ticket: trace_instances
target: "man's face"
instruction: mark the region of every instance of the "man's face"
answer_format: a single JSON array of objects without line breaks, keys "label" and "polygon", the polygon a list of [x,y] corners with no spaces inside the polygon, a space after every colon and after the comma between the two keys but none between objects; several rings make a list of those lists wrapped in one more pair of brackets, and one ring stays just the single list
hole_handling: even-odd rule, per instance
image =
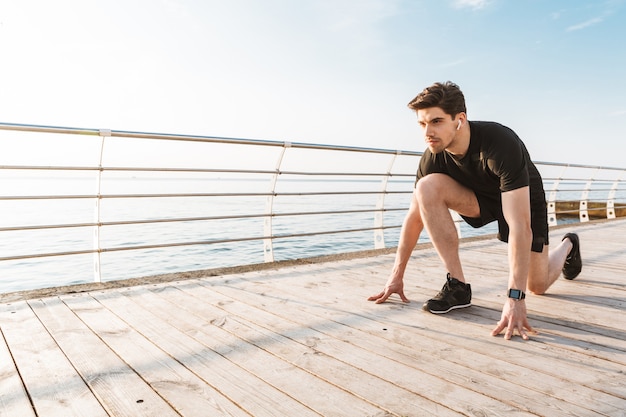
[{"label": "man's face", "polygon": [[448,114],[438,107],[417,110],[418,123],[422,128],[424,133],[425,141],[432,153],[439,153],[453,145],[457,130],[457,122]]}]

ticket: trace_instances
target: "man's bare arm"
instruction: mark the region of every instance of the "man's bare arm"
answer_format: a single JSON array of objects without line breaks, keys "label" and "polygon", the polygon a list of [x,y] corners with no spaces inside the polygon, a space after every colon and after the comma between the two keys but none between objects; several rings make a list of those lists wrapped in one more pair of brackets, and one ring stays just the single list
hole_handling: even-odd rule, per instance
[{"label": "man's bare arm", "polygon": [[[529,268],[532,238],[530,200],[529,187],[523,187],[512,191],[502,193],[502,205],[503,213],[509,227],[508,249],[509,271],[508,288],[526,291]],[[504,305],[501,319],[491,334],[496,335],[506,328],[505,338],[510,339],[516,329],[524,339],[528,339],[527,331],[533,331],[527,320],[525,300],[515,300],[507,298]]]},{"label": "man's bare arm", "polygon": [[391,294],[397,293],[401,298],[403,302],[409,302],[403,291],[403,279],[405,270],[411,255],[416,245],[424,226],[422,222],[418,204],[415,195],[413,196],[409,210],[404,220],[400,235],[400,237],[392,272],[382,292],[368,298],[369,301],[375,301],[377,304],[385,302]]}]

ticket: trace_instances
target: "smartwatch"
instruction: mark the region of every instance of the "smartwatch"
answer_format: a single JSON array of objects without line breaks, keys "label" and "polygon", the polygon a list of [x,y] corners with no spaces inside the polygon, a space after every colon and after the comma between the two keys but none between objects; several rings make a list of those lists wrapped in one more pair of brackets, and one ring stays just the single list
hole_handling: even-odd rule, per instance
[{"label": "smartwatch", "polygon": [[509,298],[515,299],[517,300],[521,300],[525,299],[525,294],[523,291],[516,289],[509,289],[507,294]]}]

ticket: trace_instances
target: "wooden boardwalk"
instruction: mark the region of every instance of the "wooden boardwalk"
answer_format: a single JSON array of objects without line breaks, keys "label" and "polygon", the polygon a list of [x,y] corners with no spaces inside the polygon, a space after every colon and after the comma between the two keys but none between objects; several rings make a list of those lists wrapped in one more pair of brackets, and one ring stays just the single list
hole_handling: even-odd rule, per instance
[{"label": "wooden boardwalk", "polygon": [[527,298],[530,322],[541,332],[529,341],[490,336],[505,299],[507,272],[506,245],[492,239],[464,242],[461,250],[466,272],[473,289],[473,307],[438,316],[421,311],[421,304],[442,288],[445,272],[432,248],[416,249],[406,275],[406,294],[413,302],[404,305],[396,298],[379,306],[365,300],[382,289],[393,262],[393,254],[309,264],[219,276],[0,303],[0,416],[342,416],[626,416],[626,219],[552,229],[552,244],[556,244],[564,233],[573,229],[580,234],[584,264],[582,275],[574,281],[559,280],[547,295]]}]

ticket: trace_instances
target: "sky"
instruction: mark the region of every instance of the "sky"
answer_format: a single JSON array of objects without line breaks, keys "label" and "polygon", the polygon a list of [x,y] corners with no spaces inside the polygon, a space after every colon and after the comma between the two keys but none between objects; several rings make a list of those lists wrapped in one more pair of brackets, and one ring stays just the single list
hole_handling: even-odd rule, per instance
[{"label": "sky", "polygon": [[422,133],[406,103],[432,82],[451,80],[460,86],[466,97],[469,120],[493,120],[511,127],[524,140],[534,160],[626,167],[626,0],[118,0],[0,0],[0,123],[11,123],[230,137],[421,151],[425,149]]}]

